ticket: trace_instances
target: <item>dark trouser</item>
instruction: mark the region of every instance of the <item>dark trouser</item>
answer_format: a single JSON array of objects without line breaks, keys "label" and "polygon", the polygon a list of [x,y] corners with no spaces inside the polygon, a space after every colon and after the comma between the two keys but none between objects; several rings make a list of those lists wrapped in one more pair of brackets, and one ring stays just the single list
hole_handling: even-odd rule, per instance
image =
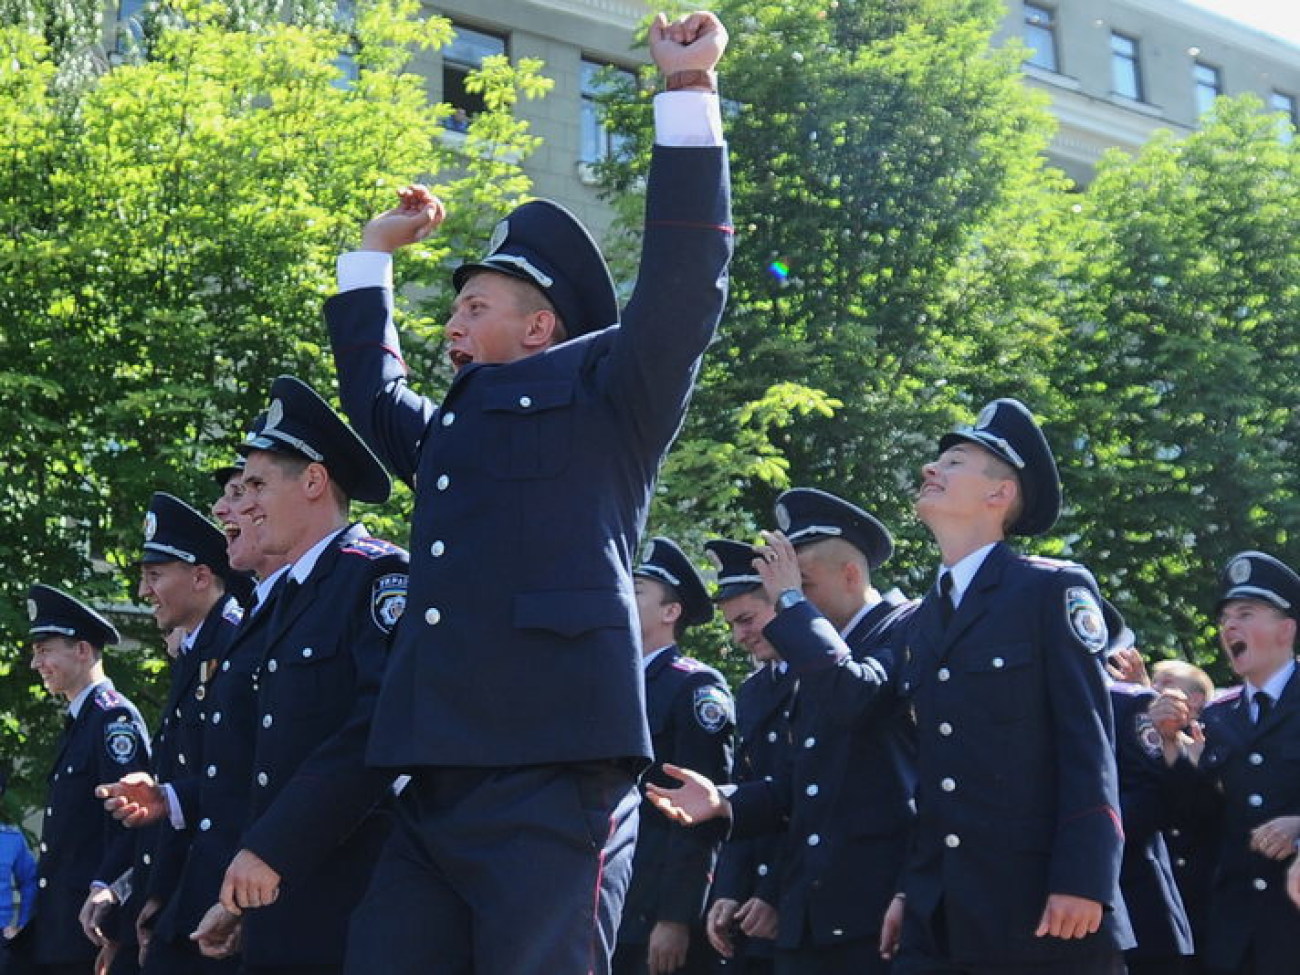
[{"label": "dark trouser", "polygon": [[593,975],[606,975],[631,870],[639,797],[631,771],[612,761],[499,769],[434,768],[417,771],[398,802],[397,822],[350,927],[346,971],[350,975]]},{"label": "dark trouser", "polygon": [[1188,966],[1188,959],[1183,956],[1178,956],[1154,958],[1143,958],[1135,957],[1131,951],[1125,955],[1128,975],[1186,975],[1190,970]]},{"label": "dark trouser", "polygon": [[840,944],[827,946],[808,946],[795,949],[783,949],[778,947],[775,952],[775,975],[883,975],[891,971],[891,963],[880,957],[878,938],[860,938]]},{"label": "dark trouser", "polygon": [[[686,963],[672,975],[707,975],[712,971],[717,955],[709,944],[703,928],[693,928],[691,931]],[[612,967],[613,975],[648,975],[647,956],[647,944],[636,944],[618,943],[613,956]]]},{"label": "dark trouser", "polygon": [[[246,966],[239,969],[240,975],[341,975],[342,968],[337,965],[286,965],[284,966]],[[376,975],[383,970],[375,969]]]},{"label": "dark trouser", "polygon": [[155,935],[150,943],[142,970],[142,975],[234,975],[240,970],[240,959],[237,957],[217,960],[204,957],[195,943],[188,940],[169,940]]}]

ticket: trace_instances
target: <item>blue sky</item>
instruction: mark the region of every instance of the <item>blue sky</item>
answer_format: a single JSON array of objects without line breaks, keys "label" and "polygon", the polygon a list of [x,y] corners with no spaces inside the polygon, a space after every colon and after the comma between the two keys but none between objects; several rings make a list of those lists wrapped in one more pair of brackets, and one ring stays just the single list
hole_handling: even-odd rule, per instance
[{"label": "blue sky", "polygon": [[1191,4],[1212,10],[1222,15],[1279,36],[1300,47],[1300,4],[1293,0],[1188,0]]}]

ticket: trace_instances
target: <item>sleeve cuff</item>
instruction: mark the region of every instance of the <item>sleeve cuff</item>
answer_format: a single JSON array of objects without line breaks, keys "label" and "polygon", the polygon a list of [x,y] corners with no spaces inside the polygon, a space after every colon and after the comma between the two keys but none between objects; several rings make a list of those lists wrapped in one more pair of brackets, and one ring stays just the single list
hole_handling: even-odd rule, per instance
[{"label": "sleeve cuff", "polygon": [[169,821],[172,827],[177,830],[184,830],[186,823],[182,807],[174,788],[170,783],[162,783],[160,786],[166,799]]},{"label": "sleeve cuff", "polygon": [[684,90],[658,93],[654,100],[656,144],[667,147],[718,147],[724,145],[719,98],[714,92]]},{"label": "sleeve cuff", "polygon": [[393,286],[392,266],[393,260],[391,254],[377,251],[355,251],[340,255],[337,261],[338,289],[339,293],[371,287],[383,287],[391,290]]}]

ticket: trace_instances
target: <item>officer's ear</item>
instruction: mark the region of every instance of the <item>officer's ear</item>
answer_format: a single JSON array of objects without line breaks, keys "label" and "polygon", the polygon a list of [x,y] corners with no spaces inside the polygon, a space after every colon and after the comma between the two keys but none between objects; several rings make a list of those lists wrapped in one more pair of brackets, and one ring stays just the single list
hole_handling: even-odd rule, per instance
[{"label": "officer's ear", "polygon": [[562,341],[562,328],[557,314],[548,307],[531,311],[527,317],[525,330],[522,339],[524,347],[531,352],[543,350]]},{"label": "officer's ear", "polygon": [[304,468],[301,480],[303,490],[309,500],[316,500],[329,493],[331,480],[327,468],[319,462],[311,462]]},{"label": "officer's ear", "polygon": [[683,604],[676,601],[670,600],[662,603],[663,622],[675,625],[680,619],[684,610]]}]

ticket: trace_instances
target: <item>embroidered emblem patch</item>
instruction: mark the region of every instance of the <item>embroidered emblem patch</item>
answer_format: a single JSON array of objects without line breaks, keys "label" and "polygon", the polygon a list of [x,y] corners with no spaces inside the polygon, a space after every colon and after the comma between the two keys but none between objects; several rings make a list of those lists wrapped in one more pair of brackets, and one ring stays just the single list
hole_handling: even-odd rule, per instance
[{"label": "embroidered emblem patch", "polygon": [[118,717],[105,726],[105,742],[107,754],[111,760],[120,765],[127,765],[135,759],[139,746],[139,739],[133,724],[128,718]]},{"label": "embroidered emblem patch", "polygon": [[371,606],[372,618],[377,626],[386,633],[391,632],[403,614],[406,604],[408,581],[407,573],[393,573],[380,578],[373,584]]},{"label": "embroidered emblem patch", "polygon": [[1071,587],[1065,591],[1065,608],[1068,624],[1076,637],[1091,653],[1098,653],[1106,647],[1108,638],[1107,628],[1102,613],[1095,596],[1085,587]]},{"label": "embroidered emblem patch", "polygon": [[731,722],[730,698],[718,687],[711,685],[695,688],[693,707],[696,720],[705,731],[711,734],[719,732]]},{"label": "embroidered emblem patch", "polygon": [[1159,732],[1148,713],[1144,712],[1137,716],[1136,723],[1136,734],[1138,742],[1144,753],[1153,759],[1160,758],[1163,754],[1162,740]]}]

